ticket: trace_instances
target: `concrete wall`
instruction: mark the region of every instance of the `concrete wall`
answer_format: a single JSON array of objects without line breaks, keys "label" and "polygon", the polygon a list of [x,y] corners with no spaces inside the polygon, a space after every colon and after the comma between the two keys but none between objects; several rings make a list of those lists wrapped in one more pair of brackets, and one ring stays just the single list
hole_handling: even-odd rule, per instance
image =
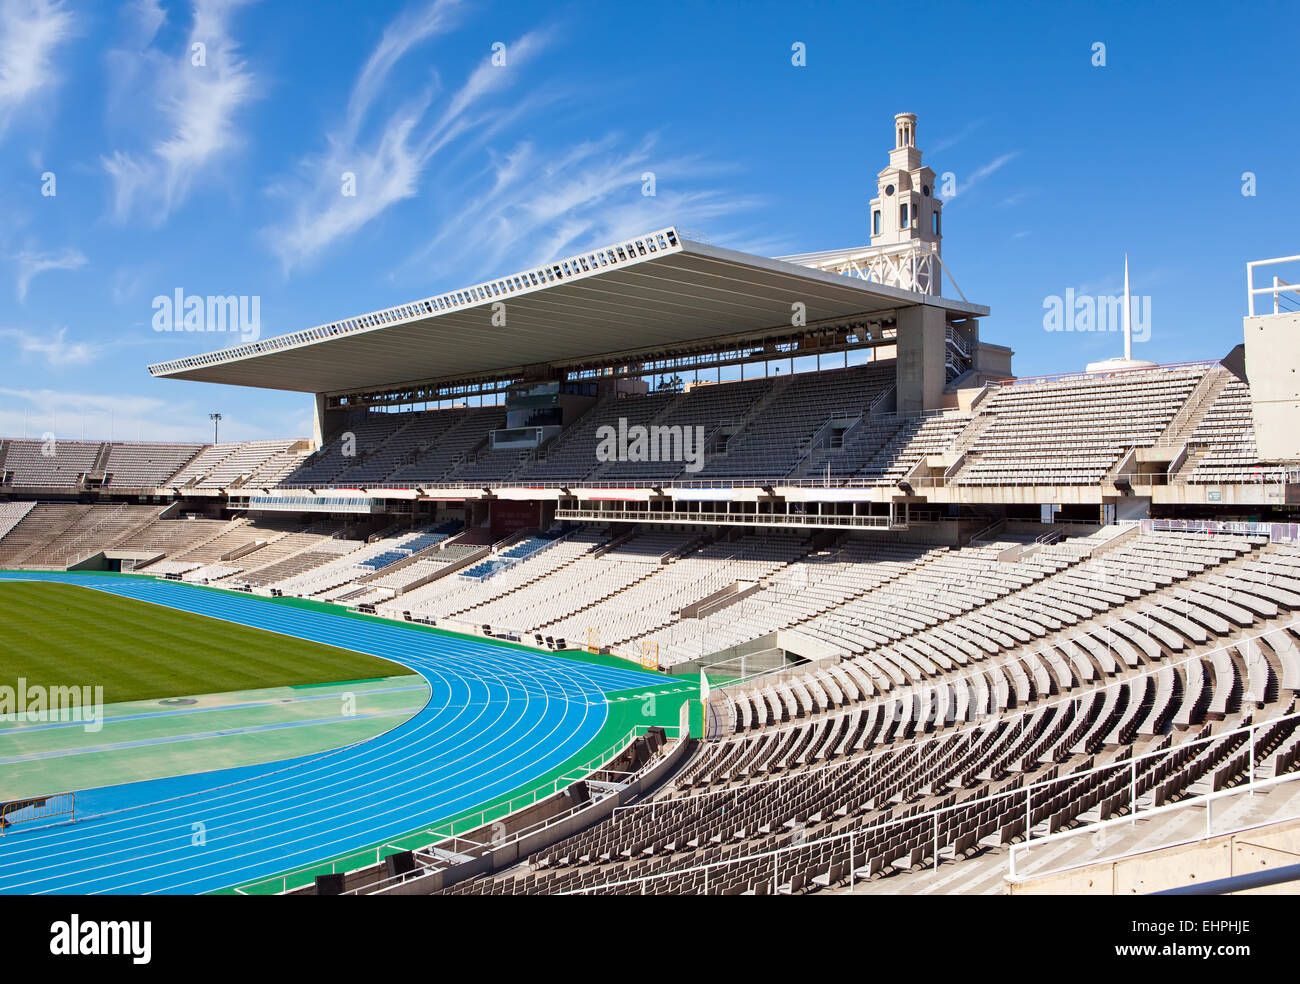
[{"label": "concrete wall", "polygon": [[1006,346],[981,341],[977,342],[974,361],[974,368],[987,378],[1006,378],[1012,376],[1012,366],[1013,350]]},{"label": "concrete wall", "polygon": [[1266,461],[1300,461],[1300,428],[1295,427],[1300,415],[1300,314],[1279,314],[1244,318],[1246,373],[1250,383],[1255,436],[1260,459]]},{"label": "concrete wall", "polygon": [[[1075,895],[1130,895],[1145,894],[1300,863],[1300,821],[1292,820],[1219,836],[1189,844],[1131,855],[1117,860],[1083,866],[1010,885],[1012,895],[1070,894]],[[1293,883],[1252,890],[1240,894],[1295,894],[1298,887]]]}]

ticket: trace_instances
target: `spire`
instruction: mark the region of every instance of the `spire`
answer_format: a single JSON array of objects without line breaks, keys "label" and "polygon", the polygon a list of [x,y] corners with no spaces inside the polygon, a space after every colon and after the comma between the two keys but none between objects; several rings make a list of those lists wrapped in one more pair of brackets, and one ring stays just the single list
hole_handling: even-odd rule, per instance
[{"label": "spire", "polygon": [[1124,359],[1129,362],[1132,358],[1131,312],[1130,299],[1130,291],[1128,257],[1125,252],[1124,269],[1124,298],[1123,321],[1124,345]]},{"label": "spire", "polygon": [[1125,252],[1124,270],[1123,321],[1124,350],[1122,358],[1112,358],[1087,364],[1086,372],[1111,372],[1119,370],[1141,368],[1155,366],[1153,362],[1133,359],[1132,347],[1131,296],[1128,257]]}]

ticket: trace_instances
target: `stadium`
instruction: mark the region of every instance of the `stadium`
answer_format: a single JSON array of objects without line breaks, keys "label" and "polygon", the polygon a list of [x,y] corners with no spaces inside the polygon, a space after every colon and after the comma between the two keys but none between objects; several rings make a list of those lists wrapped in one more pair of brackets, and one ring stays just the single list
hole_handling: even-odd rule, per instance
[{"label": "stadium", "polygon": [[[943,204],[917,141],[917,116],[898,113],[864,246],[772,258],[715,246],[668,227],[455,290],[303,330],[148,366],[152,377],[295,391],[315,400],[311,436],[209,444],[21,439],[0,440],[0,600],[12,663],[0,760],[4,794],[0,890],[11,893],[458,894],[1124,894],[1248,876],[1284,869],[1300,835],[1300,623],[1300,455],[1295,440],[1296,291],[1279,275],[1300,258],[1264,259],[1249,268],[1243,328],[1217,361],[1164,365],[1132,358],[1129,295],[1123,297],[1125,354],[1047,377],[1015,377],[1012,351],[982,335],[989,310],[958,292],[942,260]],[[94,680],[100,691],[69,709],[60,685]]]}]

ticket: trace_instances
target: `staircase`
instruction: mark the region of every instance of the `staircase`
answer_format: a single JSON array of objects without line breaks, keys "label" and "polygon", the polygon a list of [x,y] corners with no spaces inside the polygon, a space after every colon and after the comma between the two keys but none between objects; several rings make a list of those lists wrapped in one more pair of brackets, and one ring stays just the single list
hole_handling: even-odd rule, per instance
[{"label": "staircase", "polygon": [[1231,378],[1231,372],[1221,367],[1216,367],[1207,371],[1200,379],[1183,406],[1174,416],[1165,430],[1155,442],[1155,447],[1179,447],[1189,441],[1206,413],[1213,405]]},{"label": "staircase", "polygon": [[766,393],[761,397],[739,418],[719,422],[706,436],[706,448],[713,446],[718,429],[725,425],[738,425],[736,430],[728,438],[741,434],[749,424],[764,413],[768,407],[791,383],[793,375],[777,377]]},{"label": "staircase", "polygon": [[106,478],[106,468],[111,445],[107,443],[102,443],[99,448],[93,465],[82,477],[82,483],[84,488],[98,488],[102,486]]},{"label": "staircase", "polygon": [[[668,402],[643,425],[649,428],[658,425],[677,408],[686,399],[686,393],[682,392]],[[603,462],[585,477],[584,481],[590,481],[597,480],[604,476],[607,472],[616,462]],[[511,473],[512,477],[521,469],[517,468]],[[684,462],[678,473],[685,468]],[[522,468],[524,463],[520,463]]]},{"label": "staircase", "polygon": [[969,424],[962,430],[943,454],[938,456],[944,467],[944,480],[950,482],[956,478],[964,468],[968,461],[969,451],[991,424],[995,414],[975,410]]},{"label": "staircase", "polygon": [[1209,449],[1190,444],[1191,439],[1206,414],[1213,406],[1231,378],[1231,372],[1221,367],[1217,367],[1207,371],[1159,439],[1156,445],[1168,445],[1186,452],[1177,468],[1170,475],[1169,481],[1171,485],[1185,485]]}]

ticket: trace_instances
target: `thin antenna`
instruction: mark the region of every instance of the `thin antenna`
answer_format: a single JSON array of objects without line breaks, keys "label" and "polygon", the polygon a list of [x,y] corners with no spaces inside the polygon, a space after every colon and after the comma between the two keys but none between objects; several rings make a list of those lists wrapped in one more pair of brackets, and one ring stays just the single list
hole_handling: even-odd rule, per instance
[{"label": "thin antenna", "polygon": [[1124,270],[1124,312],[1123,321],[1124,343],[1124,360],[1129,362],[1132,358],[1131,316],[1130,299],[1130,291],[1128,257],[1126,252]]}]

